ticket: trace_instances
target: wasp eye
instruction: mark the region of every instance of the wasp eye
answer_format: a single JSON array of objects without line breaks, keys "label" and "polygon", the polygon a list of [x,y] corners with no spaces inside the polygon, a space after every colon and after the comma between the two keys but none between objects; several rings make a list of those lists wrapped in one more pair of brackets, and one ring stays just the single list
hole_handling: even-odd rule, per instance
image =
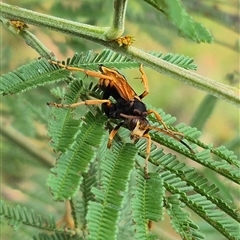
[{"label": "wasp eye", "polygon": [[139,129],[144,130],[144,129],[147,130],[149,125],[149,123],[147,119],[144,118],[140,120],[139,123]]}]

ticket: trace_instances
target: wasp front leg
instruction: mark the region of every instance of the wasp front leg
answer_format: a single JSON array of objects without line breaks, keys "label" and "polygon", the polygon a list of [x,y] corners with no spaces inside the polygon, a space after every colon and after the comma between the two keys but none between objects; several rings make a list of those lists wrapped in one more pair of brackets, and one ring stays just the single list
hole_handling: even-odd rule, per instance
[{"label": "wasp front leg", "polygon": [[110,100],[106,99],[95,99],[91,100],[88,100],[84,101],[71,104],[61,104],[50,102],[47,103],[47,105],[59,108],[75,108],[81,105],[96,105],[105,103],[106,104],[109,106],[112,104]]},{"label": "wasp front leg", "polygon": [[123,124],[125,122],[122,122],[120,123],[110,132],[108,142],[107,147],[110,148],[112,144],[112,142],[119,129]]},{"label": "wasp front leg", "polygon": [[162,117],[158,114],[160,113],[158,113],[154,110],[149,110],[147,111],[148,115],[153,113],[158,121],[161,122],[161,123],[166,131],[167,131],[169,135],[173,135],[174,136],[176,135],[181,137],[182,139],[184,136],[182,133],[170,130],[162,119]]}]

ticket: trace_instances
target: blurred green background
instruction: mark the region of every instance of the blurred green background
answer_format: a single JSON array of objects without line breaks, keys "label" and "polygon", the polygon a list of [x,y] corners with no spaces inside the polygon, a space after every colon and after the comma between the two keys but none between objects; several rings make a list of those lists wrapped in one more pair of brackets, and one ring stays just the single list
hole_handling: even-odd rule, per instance
[{"label": "blurred green background", "polygon": [[[9,202],[13,202],[32,207],[40,212],[49,212],[58,216],[62,215],[63,203],[54,203],[51,199],[51,195],[45,184],[49,171],[50,166],[54,164],[55,154],[49,145],[46,127],[47,120],[50,116],[50,110],[45,104],[53,99],[50,90],[54,85],[34,89],[22,95],[7,96],[1,97],[1,176],[2,198]],[[148,51],[183,54],[193,58],[198,67],[197,73],[214,80],[235,87],[239,87],[239,30],[238,1],[233,0],[225,1],[202,1],[184,0],[183,4],[196,21],[200,22],[211,31],[215,40],[212,44],[198,44],[179,36],[174,26],[169,23],[165,17],[142,1],[129,1],[126,18],[125,33],[136,38],[133,46]],[[214,109],[206,121],[204,117],[206,113],[202,108],[202,115],[197,115],[196,127],[202,127],[202,133],[201,140],[207,144],[211,143],[216,147],[220,145],[226,145],[239,156],[239,109],[225,101],[207,97],[206,93],[190,87],[150,69],[145,68],[149,83],[150,94],[144,98],[144,102],[163,109],[167,113],[177,117],[178,122],[192,123],[198,109],[204,99],[208,100],[206,107],[208,112],[207,105],[214,104]],[[10,0],[6,3],[23,7],[43,13],[98,26],[109,26],[112,14],[111,1],[90,0],[86,1],[73,0],[68,2],[51,0],[45,1],[26,0],[18,1]],[[46,47],[53,51],[59,60],[64,60],[75,53],[90,50],[101,51],[103,47],[91,42],[41,28],[29,25],[29,31],[35,34]],[[23,39],[1,26],[1,74],[8,72],[31,60],[39,57],[35,51],[26,45]],[[3,239],[31,239],[28,234],[35,229],[23,227],[16,233],[5,224],[2,230]],[[122,71],[138,94],[142,91],[142,84],[134,78],[141,76],[137,69]],[[227,190],[228,182],[224,179],[219,185],[226,194],[226,200],[229,196]],[[178,235],[172,235],[173,239],[178,239]],[[203,225],[207,232],[209,227]],[[47,163],[42,159],[48,159]],[[170,235],[165,239],[171,239]],[[60,82],[59,86],[65,85]]]}]

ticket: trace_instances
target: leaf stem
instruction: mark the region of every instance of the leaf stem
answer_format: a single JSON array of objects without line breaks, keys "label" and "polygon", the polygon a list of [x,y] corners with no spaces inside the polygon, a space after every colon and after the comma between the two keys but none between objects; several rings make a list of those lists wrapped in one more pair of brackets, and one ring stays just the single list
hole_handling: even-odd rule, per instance
[{"label": "leaf stem", "polygon": [[20,146],[21,148],[32,156],[41,163],[47,168],[52,167],[55,161],[55,158],[47,152],[43,150],[38,148],[35,144],[33,144],[31,140],[19,132],[8,124],[6,119],[3,118],[1,123],[0,126],[0,135],[1,135],[11,141],[14,142],[15,146]]},{"label": "leaf stem", "polygon": [[54,53],[47,48],[36,36],[26,29],[28,27],[26,26],[22,29],[16,29],[13,25],[9,20],[2,17],[1,16],[1,20],[5,26],[11,30],[14,34],[19,35],[24,39],[27,45],[28,45],[38,52],[40,56],[46,58],[46,59],[57,60],[55,57]]},{"label": "leaf stem", "polygon": [[46,27],[50,29],[73,35],[78,36],[85,38],[89,37],[91,39],[95,38],[100,39],[105,39],[105,33],[109,28],[98,27],[86,24],[79,23],[72,21],[40,13],[26,9],[15,6],[0,2],[0,7],[1,17],[3,17],[12,20],[18,20],[30,24],[37,26]]},{"label": "leaf stem", "polygon": [[127,5],[128,0],[115,0],[114,2],[114,6],[113,19],[112,24],[109,30],[109,31],[106,32],[106,35],[107,39],[115,39],[119,37],[123,34],[124,30],[125,15],[126,11]]},{"label": "leaf stem", "polygon": [[127,56],[131,55],[131,59],[138,61],[147,66],[159,72],[169,76],[177,80],[194,87],[199,89],[219,98],[226,100],[233,104],[240,106],[240,94],[239,89],[235,88],[229,86],[213,80],[202,76],[194,72],[181,68],[177,66],[155,57],[134,47],[129,47],[127,51],[128,52]]}]

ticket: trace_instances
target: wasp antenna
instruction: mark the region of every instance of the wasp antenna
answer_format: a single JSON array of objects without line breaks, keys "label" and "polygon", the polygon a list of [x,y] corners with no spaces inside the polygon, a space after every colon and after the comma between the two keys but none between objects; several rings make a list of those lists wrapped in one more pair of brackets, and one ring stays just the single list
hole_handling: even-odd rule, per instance
[{"label": "wasp antenna", "polygon": [[179,142],[180,142],[189,149],[191,153],[195,154],[195,151],[187,144],[182,140],[179,140]]}]

